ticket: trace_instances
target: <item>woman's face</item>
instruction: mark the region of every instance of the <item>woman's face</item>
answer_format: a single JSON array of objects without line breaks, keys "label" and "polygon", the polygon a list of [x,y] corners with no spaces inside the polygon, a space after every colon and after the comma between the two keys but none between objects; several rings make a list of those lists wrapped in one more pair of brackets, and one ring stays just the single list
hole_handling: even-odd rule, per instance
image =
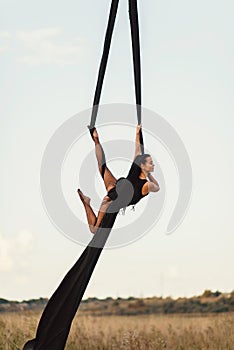
[{"label": "woman's face", "polygon": [[147,172],[153,172],[154,170],[155,165],[154,164],[152,159],[150,155],[149,157],[146,158],[145,164],[142,163],[141,166],[142,170],[145,170]]}]

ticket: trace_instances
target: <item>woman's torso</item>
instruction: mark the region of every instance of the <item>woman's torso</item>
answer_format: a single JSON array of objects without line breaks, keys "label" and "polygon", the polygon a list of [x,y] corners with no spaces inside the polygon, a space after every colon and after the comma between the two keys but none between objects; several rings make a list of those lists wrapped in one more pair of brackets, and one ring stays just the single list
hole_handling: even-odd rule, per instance
[{"label": "woman's torso", "polygon": [[[139,177],[138,178],[134,180],[133,186],[134,190],[133,196],[131,202],[128,204],[131,205],[135,204],[138,202],[144,197],[149,194],[147,193],[145,193],[147,189],[144,186],[144,190],[143,187],[148,181],[147,179],[143,179]],[[129,179],[127,176],[127,179],[131,182],[132,182],[130,177]]]},{"label": "woman's torso", "polygon": [[[133,205],[137,203],[144,197],[149,194],[147,193],[148,188],[147,186],[143,186],[149,181],[145,178],[143,179],[139,177],[138,178],[133,180],[131,177],[132,176],[127,176],[126,178],[122,177],[117,180],[116,184],[123,179],[126,179],[131,182],[131,183],[133,187],[133,193],[132,198],[128,205]],[[110,190],[109,190],[107,195],[113,200],[115,200],[118,196],[118,195],[116,191],[116,185],[115,187]]]}]

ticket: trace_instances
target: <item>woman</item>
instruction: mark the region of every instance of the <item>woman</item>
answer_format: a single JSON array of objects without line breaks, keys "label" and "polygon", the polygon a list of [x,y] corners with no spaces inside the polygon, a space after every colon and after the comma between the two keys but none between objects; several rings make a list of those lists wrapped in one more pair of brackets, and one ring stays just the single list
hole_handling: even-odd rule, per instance
[{"label": "woman", "polygon": [[[150,192],[155,192],[159,191],[159,185],[155,178],[151,174],[154,170],[154,164],[150,154],[145,154],[141,155],[140,142],[140,130],[142,126],[141,124],[137,126],[136,133],[136,143],[134,160],[126,178],[130,181],[133,186],[134,192],[131,201],[128,205],[133,205],[140,201],[140,199],[146,196]],[[116,187],[117,179],[113,175],[107,166],[105,164],[105,168],[103,180],[108,194],[103,199],[97,217],[90,205],[90,198],[84,195],[80,189],[77,191],[84,206],[90,230],[93,234],[96,232],[102,220],[107,208],[113,200],[117,198]],[[93,139],[95,143],[95,151],[98,163],[99,170],[101,175],[103,174],[102,169],[103,158],[104,154],[103,149],[100,143],[98,134],[96,128],[94,128],[93,135]],[[148,176],[149,182],[147,179]]]}]

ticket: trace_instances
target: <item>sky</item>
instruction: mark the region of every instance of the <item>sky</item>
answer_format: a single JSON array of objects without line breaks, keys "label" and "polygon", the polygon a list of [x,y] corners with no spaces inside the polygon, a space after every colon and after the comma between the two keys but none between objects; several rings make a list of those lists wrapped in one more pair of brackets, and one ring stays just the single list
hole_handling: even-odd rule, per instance
[{"label": "sky", "polygon": [[[167,195],[164,210],[158,222],[149,232],[136,242],[117,249],[104,249],[83,297],[170,296],[174,297],[199,295],[206,289],[228,292],[233,290],[234,264],[233,246],[234,240],[233,224],[234,172],[233,156],[234,142],[233,134],[234,124],[234,68],[233,19],[234,5],[232,1],[186,1],[138,0],[141,44],[143,106],[162,116],[178,133],[189,155],[193,171],[193,191],[191,203],[183,222],[171,236],[164,234],[178,194],[178,175],[174,164],[169,155],[159,142],[155,144],[156,153],[165,181]],[[30,1],[0,0],[0,79],[1,100],[0,157],[1,161],[0,184],[1,193],[0,200],[1,217],[0,226],[0,297],[15,300],[20,300],[50,296],[66,273],[82,253],[84,247],[62,235],[51,222],[44,208],[40,188],[40,171],[43,154],[51,137],[57,129],[71,117],[91,107],[108,16],[110,1],[44,1],[34,3]],[[134,104],[133,74],[127,0],[120,3],[101,100],[101,104],[122,103]],[[75,194],[66,193],[66,198],[72,197],[74,211],[85,220],[84,212],[79,202],[75,203]],[[95,185],[100,197],[106,195],[101,177],[95,172]],[[94,151],[87,130],[78,131],[86,134],[83,141],[88,153]],[[67,161],[64,173],[71,175],[74,168],[82,172],[74,163]],[[100,130],[102,141],[109,141],[110,130],[106,127]],[[116,127],[111,138],[118,138],[120,133]],[[78,142],[72,160],[81,151]],[[150,136],[146,133],[144,137],[146,144],[150,144]],[[130,130],[126,136],[134,140],[134,134]],[[84,235],[91,239],[92,235],[87,229]],[[117,173],[118,165],[115,161],[113,168]],[[64,190],[69,192],[72,187],[66,186]],[[102,122],[98,116],[97,125]],[[157,168],[154,175],[157,179]]]}]

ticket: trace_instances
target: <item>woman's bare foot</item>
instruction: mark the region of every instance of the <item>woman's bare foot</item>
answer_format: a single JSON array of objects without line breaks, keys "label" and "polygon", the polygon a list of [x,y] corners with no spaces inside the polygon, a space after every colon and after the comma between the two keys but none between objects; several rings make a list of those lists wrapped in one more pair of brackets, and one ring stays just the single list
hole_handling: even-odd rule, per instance
[{"label": "woman's bare foot", "polygon": [[79,195],[82,202],[87,204],[90,205],[91,198],[87,196],[84,195],[80,189],[78,189],[77,192]]}]

